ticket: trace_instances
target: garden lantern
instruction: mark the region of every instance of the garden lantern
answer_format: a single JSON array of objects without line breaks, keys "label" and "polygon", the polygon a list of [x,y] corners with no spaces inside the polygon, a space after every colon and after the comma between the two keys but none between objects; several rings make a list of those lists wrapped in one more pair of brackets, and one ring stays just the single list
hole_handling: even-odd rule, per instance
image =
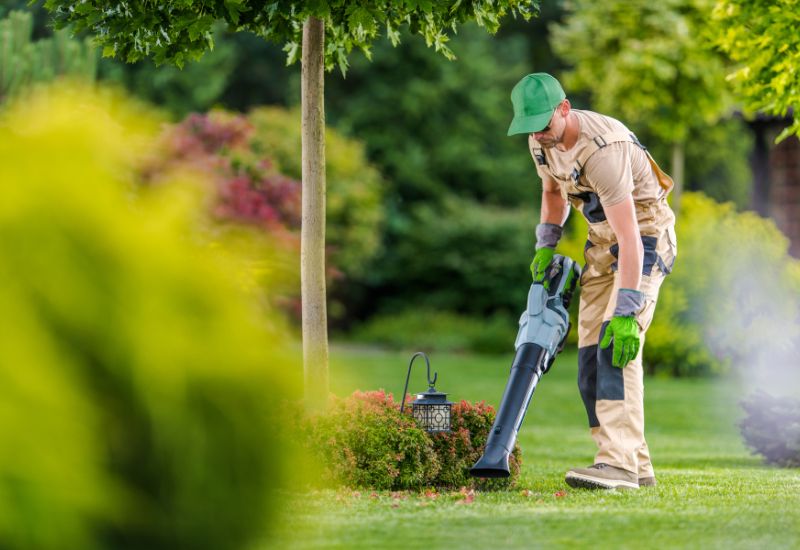
[{"label": "garden lantern", "polygon": [[433,380],[430,376],[430,363],[427,355],[421,352],[416,352],[409,363],[407,376],[402,398],[401,413],[404,409],[405,401],[411,370],[415,359],[420,356],[424,357],[427,367],[427,379],[429,387],[427,391],[417,394],[415,400],[411,402],[413,416],[427,432],[450,432],[451,410],[453,403],[446,400],[447,394],[437,391],[434,386],[437,379],[438,373],[434,373]]}]

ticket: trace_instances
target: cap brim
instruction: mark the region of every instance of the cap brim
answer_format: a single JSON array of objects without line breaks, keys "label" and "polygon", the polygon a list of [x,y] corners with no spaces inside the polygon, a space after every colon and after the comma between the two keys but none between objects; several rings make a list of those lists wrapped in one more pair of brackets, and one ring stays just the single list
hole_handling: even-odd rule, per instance
[{"label": "cap brim", "polygon": [[530,116],[515,116],[512,121],[507,134],[509,136],[523,133],[528,134],[541,131],[547,126],[555,110],[555,107],[552,111]]}]

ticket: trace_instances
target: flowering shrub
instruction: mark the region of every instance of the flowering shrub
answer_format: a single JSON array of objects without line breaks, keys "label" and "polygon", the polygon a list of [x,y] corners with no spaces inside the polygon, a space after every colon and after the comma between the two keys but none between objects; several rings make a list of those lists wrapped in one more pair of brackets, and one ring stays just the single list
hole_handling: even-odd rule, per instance
[{"label": "flowering shrub", "polygon": [[767,463],[788,467],[800,467],[800,400],[786,397],[780,398],[773,397],[763,392],[756,392],[741,403],[746,415],[740,424],[740,429],[746,443],[756,452],[764,457]]},{"label": "flowering shrub", "polygon": [[495,415],[494,409],[483,402],[476,404],[463,401],[452,406],[452,432],[429,434],[421,429],[411,415],[411,406],[400,414],[400,404],[394,401],[392,395],[381,391],[368,392],[356,392],[344,400],[335,398],[328,413],[311,419],[308,428],[310,451],[322,458],[322,481],[352,486],[379,489],[419,489],[425,487],[455,488],[464,487],[497,488],[513,485],[519,476],[520,454],[518,445],[510,458],[511,477],[504,480],[482,481],[469,476],[469,469],[480,457]]}]

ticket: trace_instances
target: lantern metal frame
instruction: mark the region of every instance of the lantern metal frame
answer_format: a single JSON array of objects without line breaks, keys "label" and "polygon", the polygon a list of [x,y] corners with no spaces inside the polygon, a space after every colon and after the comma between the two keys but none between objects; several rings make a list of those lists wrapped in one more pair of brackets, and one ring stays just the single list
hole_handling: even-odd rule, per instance
[{"label": "lantern metal frame", "polygon": [[416,395],[416,399],[411,402],[413,416],[423,427],[428,432],[450,432],[452,403],[446,399],[447,394],[437,391],[434,386],[439,374],[435,372],[432,380],[430,374],[430,362],[426,354],[422,352],[418,352],[413,355],[409,364],[402,400],[400,412],[402,413],[404,409],[410,376],[415,359],[420,356],[424,358],[427,368],[427,379],[429,387],[427,391]]}]

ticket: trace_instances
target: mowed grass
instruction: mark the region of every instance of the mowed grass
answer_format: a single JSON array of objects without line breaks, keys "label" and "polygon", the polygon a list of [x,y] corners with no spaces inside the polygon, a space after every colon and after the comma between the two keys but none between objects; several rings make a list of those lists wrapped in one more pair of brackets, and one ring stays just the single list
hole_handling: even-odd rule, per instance
[{"label": "mowed grass", "polygon": [[[686,380],[646,378],[646,434],[660,485],[635,491],[595,492],[568,488],[562,479],[567,468],[592,464],[595,447],[589,435],[585,412],[576,387],[577,353],[565,350],[537,388],[519,437],[524,459],[519,486],[507,492],[477,492],[474,497],[455,492],[442,494],[373,492],[368,490],[320,491],[287,496],[286,513],[277,537],[269,546],[285,548],[785,548],[800,548],[800,470],[766,467],[744,447],[738,432],[740,390],[731,381],[716,379]],[[497,407],[514,353],[496,357],[431,353],[432,370],[438,372],[437,390],[449,392],[451,400],[485,401]],[[356,390],[384,389],[400,396],[410,354],[334,346],[331,359],[332,392],[343,397]],[[417,360],[409,392],[425,390],[424,361]]]}]

